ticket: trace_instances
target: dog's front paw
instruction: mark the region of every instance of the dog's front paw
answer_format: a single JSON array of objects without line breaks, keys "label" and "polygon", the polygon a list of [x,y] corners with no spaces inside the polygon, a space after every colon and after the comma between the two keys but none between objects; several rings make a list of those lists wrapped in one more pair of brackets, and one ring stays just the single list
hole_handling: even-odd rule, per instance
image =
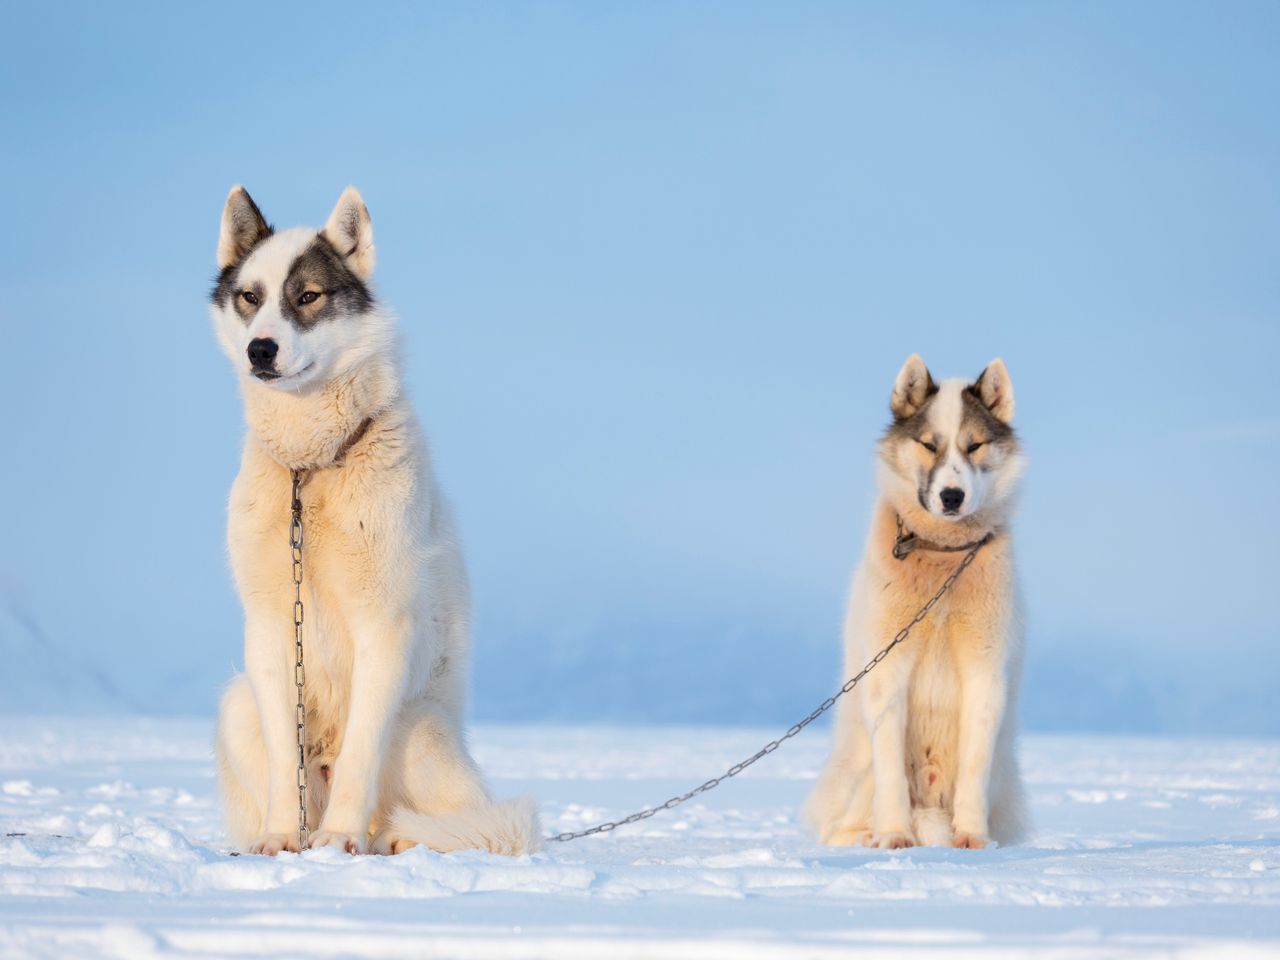
[{"label": "dog's front paw", "polygon": [[954,836],[952,842],[952,847],[959,849],[984,849],[990,842],[989,838],[981,834],[962,831],[957,831]]},{"label": "dog's front paw", "polygon": [[394,855],[402,853],[418,845],[415,841],[402,838],[389,829],[381,831],[375,836],[370,845],[370,852],[376,855]]},{"label": "dog's front paw", "polygon": [[837,827],[827,832],[822,838],[823,843],[833,846],[858,846],[869,847],[873,845],[873,834],[871,830],[864,827]]},{"label": "dog's front paw", "polygon": [[311,835],[309,845],[313,849],[325,847],[333,847],[341,850],[349,854],[361,854],[365,852],[365,844],[363,839],[350,833],[327,830],[322,829]]},{"label": "dog's front paw", "polygon": [[872,846],[881,849],[903,849],[913,847],[918,843],[910,831],[886,831],[875,834],[872,839]]},{"label": "dog's front paw", "polygon": [[295,853],[300,851],[297,834],[269,833],[261,836],[251,843],[248,848],[248,854],[255,855],[275,856],[284,850]]}]

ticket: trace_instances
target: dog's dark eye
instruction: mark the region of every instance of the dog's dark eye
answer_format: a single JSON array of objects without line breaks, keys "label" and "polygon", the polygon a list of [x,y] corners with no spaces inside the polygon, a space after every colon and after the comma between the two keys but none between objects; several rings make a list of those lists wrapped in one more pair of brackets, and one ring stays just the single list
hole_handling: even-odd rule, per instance
[{"label": "dog's dark eye", "polygon": [[972,454],[984,445],[984,442],[975,441],[970,444],[967,448],[967,453]]},{"label": "dog's dark eye", "polygon": [[314,302],[319,298],[320,294],[314,291],[305,291],[299,299],[299,305],[306,305]]},{"label": "dog's dark eye", "polygon": [[260,302],[259,298],[256,293],[246,290],[241,293],[242,298],[248,303],[257,306]]},{"label": "dog's dark eye", "polygon": [[931,453],[937,453],[937,447],[932,443],[926,441],[920,440],[921,445],[928,451]]}]

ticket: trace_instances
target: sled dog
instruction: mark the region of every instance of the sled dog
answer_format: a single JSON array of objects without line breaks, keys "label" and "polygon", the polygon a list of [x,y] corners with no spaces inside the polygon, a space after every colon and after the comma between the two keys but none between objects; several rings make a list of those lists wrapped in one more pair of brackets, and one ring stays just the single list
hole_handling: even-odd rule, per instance
[{"label": "sled dog", "polygon": [[805,816],[823,843],[895,849],[924,843],[969,848],[1018,842],[1026,828],[1024,795],[1015,754],[1016,700],[1023,650],[1021,605],[1009,525],[1023,460],[1013,428],[1014,393],[1005,363],[995,359],[974,382],[951,378],[936,384],[920,357],[913,354],[902,367],[891,394],[892,421],[879,442],[876,465],[879,493],[862,562],[852,580],[844,632],[845,677],[854,675],[910,621],[965,556],[966,547],[993,536],[929,616],[838,704],[832,753],[809,799]]},{"label": "sled dog", "polygon": [[402,387],[393,318],[370,289],[375,253],[370,215],[356,189],[345,190],[323,229],[273,230],[243,187],[231,189],[222,216],[211,310],[215,331],[238,376],[249,431],[229,501],[228,552],[245,613],[245,671],[232,680],[221,700],[216,736],[218,778],[228,831],[241,851],[271,855],[298,848],[298,752],[295,715],[294,584],[290,556],[291,471],[302,471],[307,807],[311,846],[390,855],[418,844],[440,851],[474,848],[515,855],[539,846],[540,828],[531,800],[495,802],[466,746],[462,722],[469,642],[469,591],[460,549],[430,465],[426,443]]}]

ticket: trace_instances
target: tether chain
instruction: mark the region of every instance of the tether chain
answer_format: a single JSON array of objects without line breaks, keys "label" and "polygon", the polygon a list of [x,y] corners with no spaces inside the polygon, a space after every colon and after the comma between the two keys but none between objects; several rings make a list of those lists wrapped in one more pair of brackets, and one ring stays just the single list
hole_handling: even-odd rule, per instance
[{"label": "tether chain", "polygon": [[824,701],[806,717],[791,727],[780,737],[771,741],[751,756],[733,765],[723,774],[707,781],[686,793],[672,797],[662,804],[636,812],[618,821],[606,821],[581,831],[560,833],[547,838],[548,842],[564,842],[613,831],[617,828],[647,819],[663,811],[672,809],[701,794],[710,791],[726,780],[734,777],[763,757],[777,750],[783,743],[796,736],[815,720],[831,709],[840,698],[849,692],[899,644],[906,640],[914,626],[924,620],[932,608],[954,584],[961,574],[973,561],[978,553],[992,538],[987,537],[973,546],[935,593],[893,639],[835,693]]},{"label": "tether chain", "polygon": [[305,682],[303,636],[304,608],[302,597],[303,559],[303,527],[300,491],[303,476],[300,471],[291,471],[292,484],[290,542],[292,561],[292,577],[295,588],[294,618],[295,636],[295,683],[297,692],[296,721],[298,756],[297,780],[298,792],[298,843],[300,851],[306,849],[308,840],[307,811],[307,787],[304,686]]}]

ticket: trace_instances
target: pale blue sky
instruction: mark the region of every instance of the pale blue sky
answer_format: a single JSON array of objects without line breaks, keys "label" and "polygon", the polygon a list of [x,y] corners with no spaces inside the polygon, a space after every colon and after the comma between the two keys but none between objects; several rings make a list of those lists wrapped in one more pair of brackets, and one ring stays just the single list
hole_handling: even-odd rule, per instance
[{"label": "pale blue sky", "polygon": [[213,340],[205,305],[223,196],[243,181],[275,224],[321,223],[347,182],[362,189],[376,224],[379,293],[402,316],[409,385],[459,516],[477,599],[476,711],[480,717],[775,722],[804,712],[836,682],[843,593],[872,506],[871,457],[893,376],[908,353],[921,352],[937,375],[977,374],[995,354],[1009,362],[1031,463],[1018,539],[1032,615],[1025,715],[1032,726],[1280,734],[1272,700],[1280,672],[1280,617],[1274,608],[1280,435],[1274,385],[1280,321],[1280,9],[1273,4],[708,4],[238,5],[8,5],[0,79],[6,224],[0,235],[0,320],[5,345],[0,645],[12,668],[0,691],[13,708],[61,707],[60,691],[78,690],[84,703],[203,713],[240,659],[240,613],[225,564],[222,526],[242,429],[233,376]]}]

